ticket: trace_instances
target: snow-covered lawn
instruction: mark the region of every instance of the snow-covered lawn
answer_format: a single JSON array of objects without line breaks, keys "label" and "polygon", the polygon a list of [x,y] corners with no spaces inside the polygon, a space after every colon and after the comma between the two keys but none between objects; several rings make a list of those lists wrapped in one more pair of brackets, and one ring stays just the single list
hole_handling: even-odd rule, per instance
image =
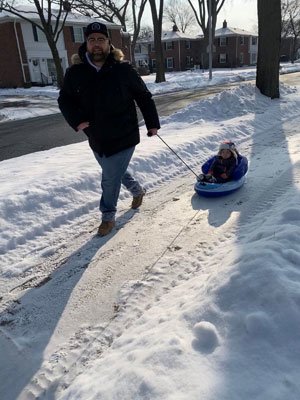
[{"label": "snow-covered lawn", "polygon": [[[199,101],[162,120],[161,137],[198,173],[203,162],[216,151],[221,140],[232,139],[249,161],[248,181],[239,191],[227,197],[209,200],[196,195],[193,188],[196,178],[157,137],[147,138],[145,127],[141,128],[141,143],[136,150],[130,167],[148,191],[140,211],[135,212],[129,209],[131,199],[125,189],[121,190],[116,230],[106,238],[94,237],[99,220],[100,171],[86,142],[28,155],[0,162],[0,341],[1,355],[0,378],[0,398],[6,400],[26,399],[113,400],[266,400],[299,400],[300,314],[300,106],[299,87],[281,86],[281,98],[273,101],[261,95],[252,84],[245,82],[238,87]],[[170,77],[167,84],[156,86],[160,94],[170,84],[174,91],[195,79],[195,72]]]}]

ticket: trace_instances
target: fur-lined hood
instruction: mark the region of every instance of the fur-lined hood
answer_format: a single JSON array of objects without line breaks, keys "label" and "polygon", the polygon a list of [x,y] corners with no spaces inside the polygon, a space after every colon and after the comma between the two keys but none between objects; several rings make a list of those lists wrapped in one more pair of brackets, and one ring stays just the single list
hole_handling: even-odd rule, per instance
[{"label": "fur-lined hood", "polygon": [[[71,61],[72,65],[82,63],[84,59],[86,51],[86,43],[83,43],[79,48],[78,53],[76,53],[71,56]],[[116,61],[121,61],[124,59],[124,55],[122,51],[122,50],[115,48],[112,44],[110,53]]]}]

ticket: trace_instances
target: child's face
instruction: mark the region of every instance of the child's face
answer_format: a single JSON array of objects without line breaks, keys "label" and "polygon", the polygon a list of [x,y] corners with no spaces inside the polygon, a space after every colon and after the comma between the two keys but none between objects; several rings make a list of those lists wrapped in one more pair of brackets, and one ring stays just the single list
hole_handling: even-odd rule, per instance
[{"label": "child's face", "polygon": [[229,149],[222,149],[219,154],[220,154],[220,155],[223,159],[227,159],[231,157],[232,153],[231,152]]}]

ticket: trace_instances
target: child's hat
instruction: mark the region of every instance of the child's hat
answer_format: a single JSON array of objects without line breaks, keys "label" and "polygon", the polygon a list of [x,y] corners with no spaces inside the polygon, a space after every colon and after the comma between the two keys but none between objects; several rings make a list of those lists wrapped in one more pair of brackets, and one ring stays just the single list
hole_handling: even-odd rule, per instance
[{"label": "child's hat", "polygon": [[235,144],[233,142],[229,141],[224,141],[226,142],[222,142],[219,146],[219,151],[223,150],[227,150],[234,151],[236,150]]},{"label": "child's hat", "polygon": [[230,150],[232,154],[237,161],[238,157],[238,152],[235,145],[232,141],[223,141],[219,146],[219,155],[222,150]]}]

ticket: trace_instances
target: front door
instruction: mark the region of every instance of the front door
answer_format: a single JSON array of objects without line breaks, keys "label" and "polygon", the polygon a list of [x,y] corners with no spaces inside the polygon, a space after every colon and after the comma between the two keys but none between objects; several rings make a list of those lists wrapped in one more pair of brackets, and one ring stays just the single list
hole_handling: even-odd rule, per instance
[{"label": "front door", "polygon": [[42,81],[40,64],[40,60],[37,58],[35,58],[31,60],[31,77],[32,82],[39,83],[43,82]]}]

